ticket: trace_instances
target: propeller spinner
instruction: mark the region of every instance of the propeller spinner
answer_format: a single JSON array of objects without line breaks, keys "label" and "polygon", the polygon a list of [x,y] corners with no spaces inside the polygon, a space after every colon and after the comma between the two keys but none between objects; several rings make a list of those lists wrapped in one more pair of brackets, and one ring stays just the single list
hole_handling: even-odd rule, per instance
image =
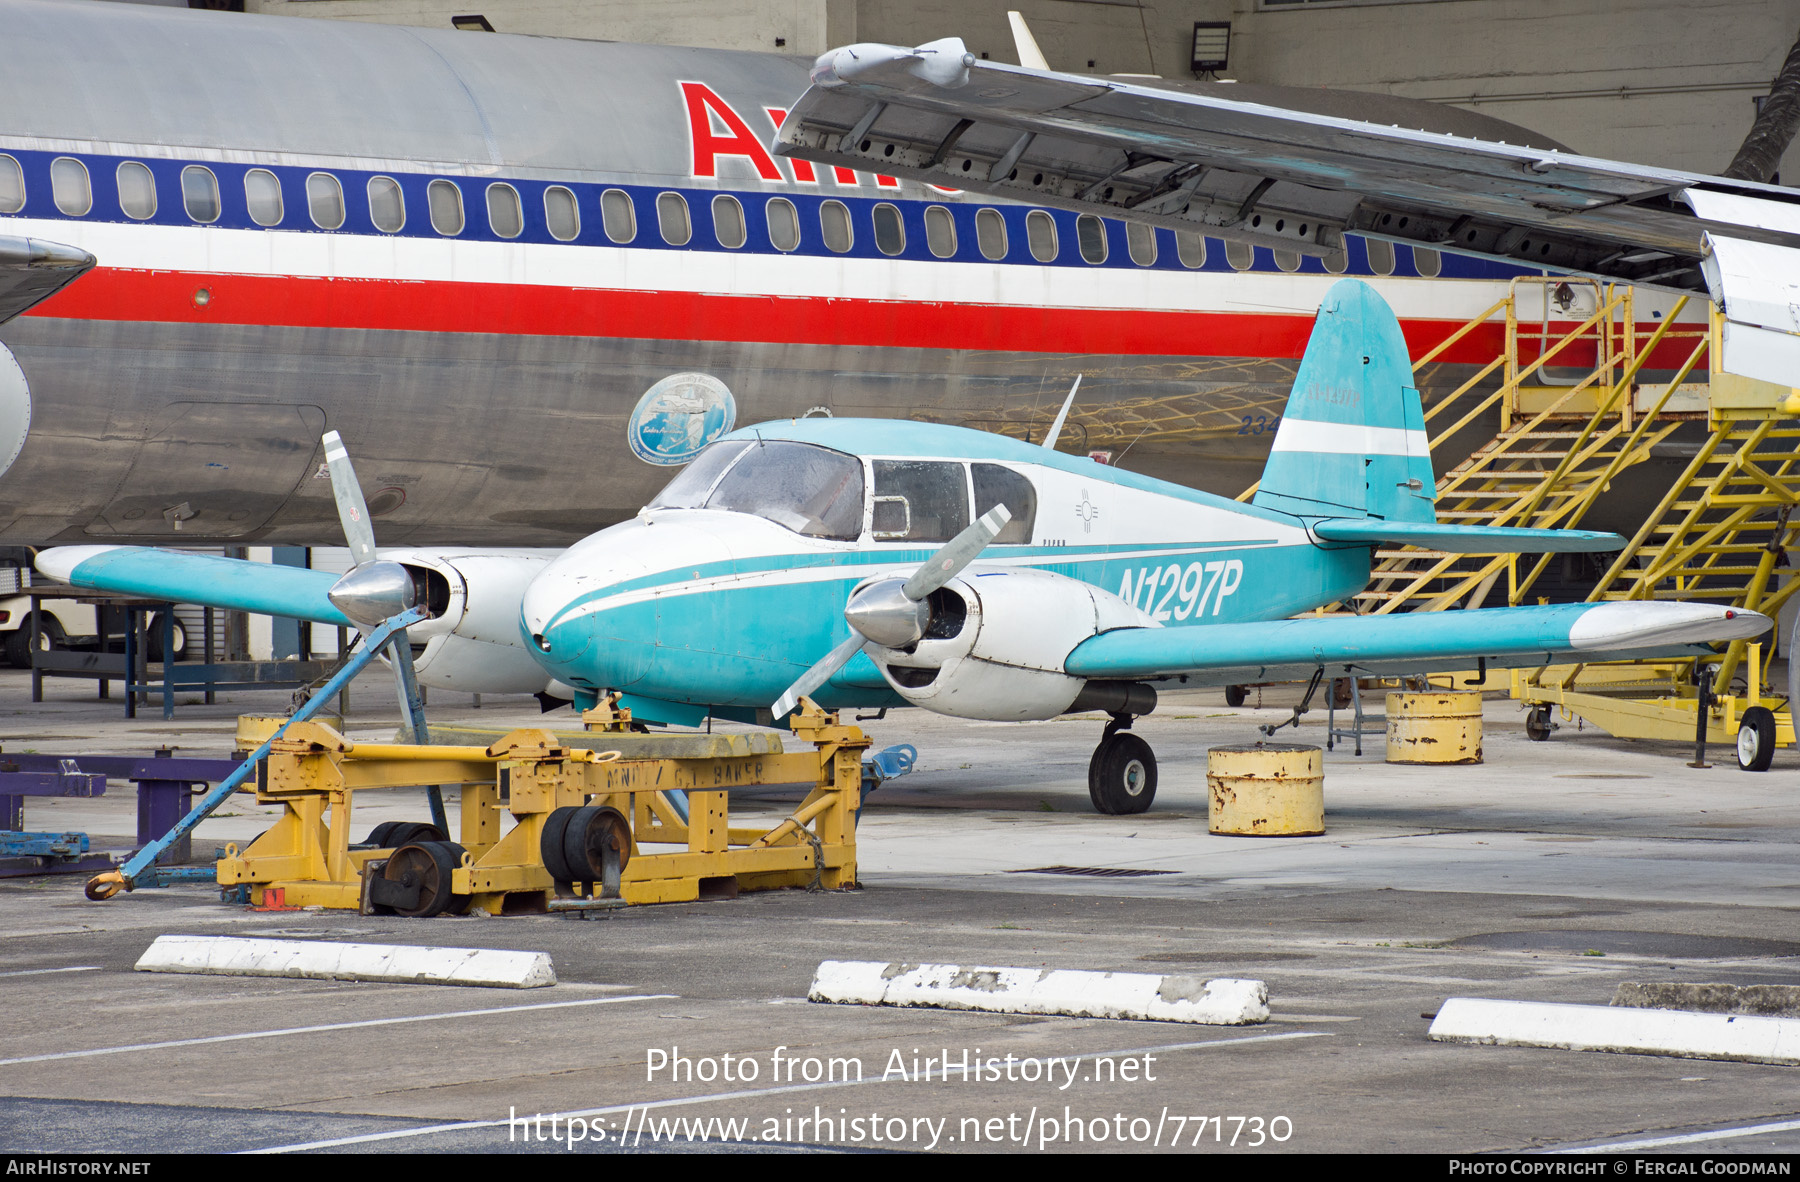
[{"label": "propeller spinner", "polygon": [[793,710],[801,698],[816,691],[868,642],[888,648],[900,648],[920,640],[930,620],[928,597],[953,579],[986,548],[1011,519],[1011,511],[1003,504],[995,506],[937,551],[904,580],[888,578],[859,588],[850,598],[843,614],[853,633],[793,683],[772,706],[777,720]]},{"label": "propeller spinner", "polygon": [[333,605],[366,631],[416,605],[418,596],[411,574],[402,564],[377,559],[374,535],[366,504],[340,433],[331,430],[322,437],[333,493],[354,566],[331,587],[327,594]]}]

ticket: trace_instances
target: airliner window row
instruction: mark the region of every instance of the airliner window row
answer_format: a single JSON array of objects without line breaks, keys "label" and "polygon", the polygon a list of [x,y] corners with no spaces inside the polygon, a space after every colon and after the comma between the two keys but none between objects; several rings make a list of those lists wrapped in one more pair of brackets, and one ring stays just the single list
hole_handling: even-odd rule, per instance
[{"label": "airliner window row", "polygon": [[[470,238],[835,255],[1187,270],[1496,278],[1524,272],[1521,268],[1355,237],[1324,259],[1096,216],[1013,206],[998,207],[806,194],[787,196],[523,182],[136,160],[30,153],[0,154],[0,214],[50,212],[32,190],[46,180],[50,206],[61,216],[111,218],[110,204],[131,221]],[[584,233],[583,208],[600,215]]]}]

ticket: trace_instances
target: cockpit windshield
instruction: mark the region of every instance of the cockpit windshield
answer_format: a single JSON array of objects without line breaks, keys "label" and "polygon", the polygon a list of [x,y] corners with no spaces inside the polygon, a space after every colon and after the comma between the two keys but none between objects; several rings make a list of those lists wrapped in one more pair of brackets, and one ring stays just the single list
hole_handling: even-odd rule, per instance
[{"label": "cockpit windshield", "polygon": [[705,508],[743,512],[758,515],[805,536],[850,541],[861,535],[864,504],[863,467],[856,457],[809,444],[757,440],[712,444],[650,504],[650,508]]}]

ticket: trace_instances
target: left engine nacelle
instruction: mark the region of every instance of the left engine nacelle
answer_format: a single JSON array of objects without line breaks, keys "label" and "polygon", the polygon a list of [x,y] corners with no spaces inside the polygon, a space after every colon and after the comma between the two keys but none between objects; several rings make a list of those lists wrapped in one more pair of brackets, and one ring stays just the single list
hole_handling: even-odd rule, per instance
[{"label": "left engine nacelle", "polygon": [[1073,706],[1087,682],[1064,671],[1068,653],[1088,637],[1120,627],[1157,627],[1147,614],[1115,595],[1061,575],[1025,568],[970,568],[930,596],[930,621],[921,640],[903,650],[869,646],[869,653],[892,688],[912,705],[955,717],[999,721],[1039,720],[1055,717]]},{"label": "left engine nacelle", "polygon": [[474,693],[534,693],[545,689],[551,678],[524,647],[519,632],[520,606],[525,588],[559,551],[398,548],[381,552],[383,558],[398,562],[413,574],[420,601],[428,607],[432,617],[408,629],[415,642],[423,642],[423,650],[415,649],[415,665],[422,685]]}]

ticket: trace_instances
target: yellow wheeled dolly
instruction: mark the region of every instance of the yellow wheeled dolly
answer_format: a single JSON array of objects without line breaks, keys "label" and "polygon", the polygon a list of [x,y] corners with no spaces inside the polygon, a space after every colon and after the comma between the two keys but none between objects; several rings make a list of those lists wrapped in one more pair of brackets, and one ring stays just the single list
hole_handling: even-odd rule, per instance
[{"label": "yellow wheeled dolly", "polygon": [[[863,752],[871,745],[862,732],[804,699],[790,726],[810,750],[719,753],[685,757],[623,758],[619,750],[582,750],[563,744],[549,730],[517,729],[487,747],[356,743],[322,723],[296,723],[274,745],[255,779],[258,802],[284,806],[280,821],[244,849],[229,845],[216,870],[221,886],[246,885],[255,906],[322,907],[424,916],[477,908],[495,914],[694,900],[706,895],[783,887],[849,888],[855,885],[855,817],[860,804]],[[383,826],[359,845],[350,833],[357,792],[434,784],[462,786],[458,842],[423,826]],[[787,818],[769,830],[731,827],[728,802],[731,789],[764,784],[811,784],[811,792]],[[630,720],[604,710],[595,721],[616,727]],[[685,820],[671,793],[686,793]],[[619,733],[615,745],[629,749],[632,737]]]}]

